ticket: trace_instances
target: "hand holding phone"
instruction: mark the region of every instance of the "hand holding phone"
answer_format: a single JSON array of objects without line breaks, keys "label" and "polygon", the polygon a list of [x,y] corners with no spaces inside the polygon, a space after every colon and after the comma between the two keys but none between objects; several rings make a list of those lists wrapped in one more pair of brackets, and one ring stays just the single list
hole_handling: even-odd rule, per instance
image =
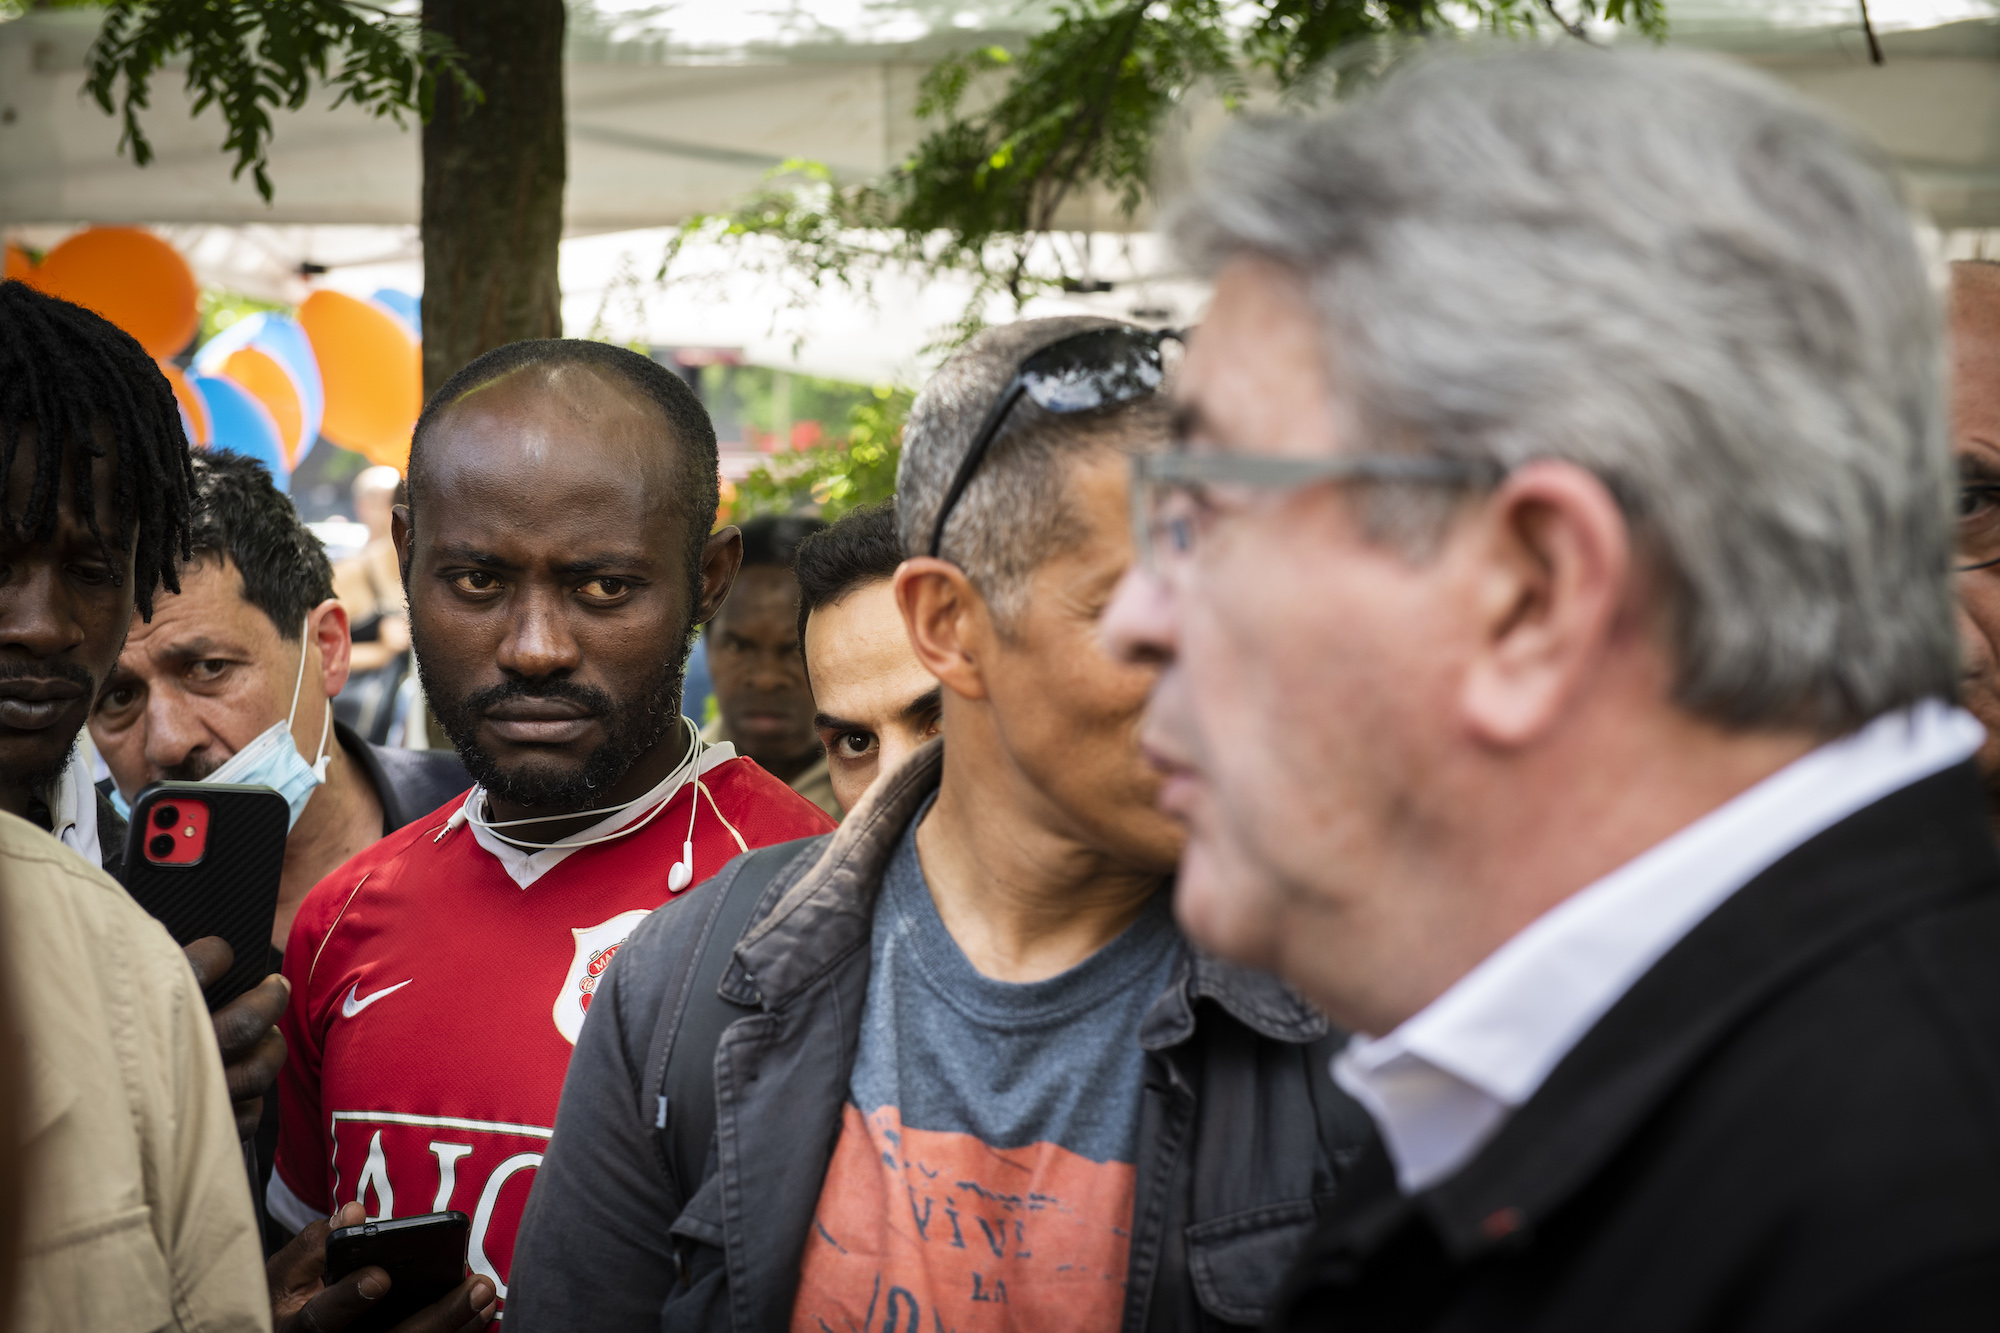
[{"label": "hand holding phone", "polygon": [[[277,1333],[339,1333],[377,1328],[393,1333],[476,1333],[492,1320],[496,1307],[494,1283],[486,1277],[464,1277],[436,1299],[394,1322],[383,1319],[385,1301],[399,1289],[393,1272],[370,1262],[337,1277],[327,1271],[327,1241],[338,1230],[366,1230],[362,1205],[349,1202],[331,1219],[313,1223],[267,1263],[267,1276],[273,1300],[273,1318]],[[464,1239],[467,1229],[458,1233],[458,1272],[463,1273]],[[407,1294],[414,1282],[402,1288]]]},{"label": "hand holding phone", "polygon": [[[263,1099],[275,1084],[285,1059],[286,1045],[276,1026],[290,997],[289,985],[280,975],[267,976],[256,988],[212,1010],[211,1017],[240,1138],[249,1138],[255,1133],[262,1113]],[[207,937],[188,944],[184,951],[205,993],[230,971],[233,954],[227,942],[219,937]]]},{"label": "hand holding phone", "polygon": [[281,881],[289,820],[289,805],[275,790],[260,786],[170,781],[147,785],[134,799],[127,832],[122,878],[129,894],[185,948],[202,939],[218,937],[226,942],[233,960],[218,979],[204,978],[204,993],[213,1012],[256,987],[267,975],[271,933]]}]

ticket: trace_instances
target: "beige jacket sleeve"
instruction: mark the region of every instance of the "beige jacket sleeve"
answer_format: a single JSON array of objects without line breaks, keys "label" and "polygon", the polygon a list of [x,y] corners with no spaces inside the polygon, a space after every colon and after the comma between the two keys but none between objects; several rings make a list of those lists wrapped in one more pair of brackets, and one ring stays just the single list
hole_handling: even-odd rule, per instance
[{"label": "beige jacket sleeve", "polygon": [[113,881],[37,828],[0,814],[0,941],[24,1030],[26,1079],[23,1148],[30,1174],[17,1330],[86,1333],[144,1333],[163,1329],[253,1333],[270,1328],[268,1296],[247,1181],[212,1028],[192,971],[178,946]]}]

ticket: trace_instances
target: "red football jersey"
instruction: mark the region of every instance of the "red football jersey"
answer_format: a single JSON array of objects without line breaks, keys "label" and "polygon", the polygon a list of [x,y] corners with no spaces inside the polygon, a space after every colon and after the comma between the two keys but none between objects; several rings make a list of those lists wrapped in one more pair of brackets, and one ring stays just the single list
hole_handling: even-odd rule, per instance
[{"label": "red football jersey", "polygon": [[536,874],[511,870],[466,827],[448,824],[460,800],[382,840],[318,884],[303,902],[288,940],[283,967],[293,992],[282,1026],[289,1050],[281,1081],[281,1131],[268,1197],[273,1215],[296,1230],[348,1201],[362,1199],[371,1219],[457,1209],[472,1217],[469,1262],[504,1297],[515,1236],[534,1172],[552,1132],[566,1067],[599,976],[637,921],[672,898],[667,881],[688,835],[690,800],[701,800],[694,822],[694,884],[711,876],[740,851],[832,830],[826,814],[747,759],[731,758],[705,769],[700,797],[690,783],[644,828],[619,839],[573,850]]}]

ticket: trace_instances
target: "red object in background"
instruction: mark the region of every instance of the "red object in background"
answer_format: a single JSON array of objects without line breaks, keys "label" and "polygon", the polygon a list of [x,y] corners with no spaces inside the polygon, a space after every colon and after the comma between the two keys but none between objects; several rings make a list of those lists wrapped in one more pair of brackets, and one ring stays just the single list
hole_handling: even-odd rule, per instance
[{"label": "red object in background", "polygon": [[196,799],[178,798],[170,803],[155,805],[150,812],[151,828],[144,844],[146,859],[155,864],[188,866],[199,863],[205,853],[209,822],[209,809],[206,802]]},{"label": "red object in background", "polygon": [[670,355],[674,363],[683,367],[702,367],[714,365],[734,366],[743,364],[743,351],[739,348],[706,348],[682,347],[671,349]]},{"label": "red object in background", "polygon": [[743,443],[752,449],[764,453],[805,450],[823,443],[826,437],[824,424],[817,420],[805,420],[792,423],[788,440],[772,431],[764,431],[748,426],[743,428]]}]

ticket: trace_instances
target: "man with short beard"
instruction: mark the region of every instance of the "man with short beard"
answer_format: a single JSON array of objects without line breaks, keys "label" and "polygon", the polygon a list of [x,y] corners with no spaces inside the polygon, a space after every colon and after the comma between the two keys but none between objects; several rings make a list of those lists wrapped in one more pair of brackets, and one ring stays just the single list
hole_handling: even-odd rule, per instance
[{"label": "man with short beard", "polygon": [[425,695],[477,783],[469,793],[365,851],[321,882],[301,905],[284,957],[294,993],[284,1026],[290,1047],[271,1214],[296,1229],[356,1200],[375,1218],[457,1208],[473,1218],[469,1263],[505,1299],[515,1228],[553,1122],[565,1070],[603,969],[638,921],[746,849],[831,830],[827,816],[727,745],[700,745],[678,711],[682,661],[692,633],[726,598],[741,556],[736,528],[711,533],[718,496],[713,426],[685,383],[646,357],[597,343],[551,340],[508,345],[467,365],[430,402],[414,433],[407,507],[396,510],[395,535]]}]

